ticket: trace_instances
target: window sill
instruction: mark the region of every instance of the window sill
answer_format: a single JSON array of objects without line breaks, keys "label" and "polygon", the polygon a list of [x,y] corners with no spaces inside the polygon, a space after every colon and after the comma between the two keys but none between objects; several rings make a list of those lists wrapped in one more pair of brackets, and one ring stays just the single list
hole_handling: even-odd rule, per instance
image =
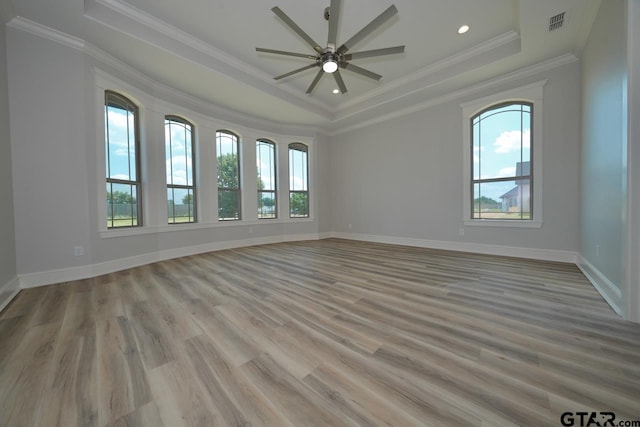
[{"label": "window sill", "polygon": [[246,226],[256,226],[274,224],[313,223],[315,219],[309,218],[287,218],[285,219],[266,219],[244,220],[236,220],[209,222],[205,223],[200,222],[196,223],[180,224],[169,224],[158,226],[147,226],[130,228],[114,229],[103,229],[99,231],[100,238],[113,238],[134,236],[172,232],[222,228]]},{"label": "window sill", "polygon": [[542,221],[520,220],[499,220],[477,219],[472,220],[468,219],[463,221],[465,226],[498,227],[523,228],[538,228],[538,229],[542,227]]}]

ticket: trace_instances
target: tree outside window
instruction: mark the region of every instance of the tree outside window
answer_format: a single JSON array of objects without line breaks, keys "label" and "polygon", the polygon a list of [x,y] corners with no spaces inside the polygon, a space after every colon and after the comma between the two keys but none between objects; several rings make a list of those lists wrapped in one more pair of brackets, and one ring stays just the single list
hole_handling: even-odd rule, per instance
[{"label": "tree outside window", "polygon": [[216,131],[217,165],[218,205],[218,217],[220,221],[235,220],[239,220],[241,216],[240,168],[239,147],[238,136],[231,132],[227,131]]}]

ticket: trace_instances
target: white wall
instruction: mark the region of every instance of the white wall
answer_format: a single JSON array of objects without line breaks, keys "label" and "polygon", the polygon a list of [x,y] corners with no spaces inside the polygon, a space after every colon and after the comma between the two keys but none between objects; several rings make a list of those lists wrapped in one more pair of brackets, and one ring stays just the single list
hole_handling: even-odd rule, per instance
[{"label": "white wall", "polygon": [[[579,64],[575,62],[544,73],[488,90],[483,90],[462,99],[457,99],[413,114],[335,136],[331,142],[332,210],[332,224],[335,231],[354,237],[385,241],[412,242],[455,249],[486,250],[495,252],[496,247],[513,247],[525,249],[520,254],[537,254],[544,258],[565,257],[578,250],[579,186],[579,112],[580,103]],[[541,229],[533,229],[463,226],[463,149],[463,135],[461,103],[537,81],[547,79],[544,89],[543,124],[543,224]]]},{"label": "white wall", "polygon": [[2,205],[0,212],[0,310],[13,294],[17,288],[18,283],[16,279],[16,254],[14,230],[11,150],[9,104],[7,81],[6,29],[2,16],[0,16],[0,198]]},{"label": "white wall", "polygon": [[628,320],[640,322],[640,261],[640,210],[640,120],[628,119],[640,116],[640,0],[632,0],[627,3],[627,59],[628,73],[627,77],[628,127],[628,152],[627,159],[628,171],[627,178],[629,198],[627,204],[627,218],[626,273],[625,277],[626,285],[626,306],[624,310],[625,316]]},{"label": "white wall", "polygon": [[[171,257],[210,250],[258,243],[319,237],[318,199],[326,190],[315,186],[326,182],[326,162],[319,163],[318,158],[327,158],[327,149],[319,147],[322,137],[312,135],[294,136],[274,133],[273,129],[258,129],[220,120],[208,115],[205,106],[198,111],[198,103],[188,106],[179,105],[162,87],[144,78],[132,78],[130,71],[113,61],[102,62],[80,48],[57,43],[16,28],[8,27],[8,52],[12,148],[17,250],[17,269],[22,286],[32,286],[89,276]],[[217,125],[233,129],[241,129],[248,165],[255,154],[255,139],[260,137],[282,142],[280,159],[281,201],[288,201],[287,143],[299,140],[310,143],[312,219],[277,222],[257,219],[255,193],[255,168],[245,167],[246,196],[243,200],[246,222],[218,225],[216,212],[201,212],[201,218],[209,217],[211,224],[170,226],[166,225],[166,190],[164,186],[163,116],[172,113],[181,113],[202,125],[199,129],[202,164],[201,201],[210,200],[205,206],[216,206],[214,136]],[[146,209],[144,234],[105,231],[100,210],[104,207],[103,150],[103,90],[97,86],[101,75],[111,76],[114,82],[126,81],[125,93],[143,101],[142,126],[143,185]],[[73,249],[82,245],[85,254],[76,257]],[[287,216],[287,207],[282,207],[283,218]],[[109,89],[123,89],[116,83]]]},{"label": "white wall", "polygon": [[89,170],[95,170],[95,165],[88,165],[86,161],[85,118],[83,113],[85,108],[82,89],[83,79],[83,58],[80,52],[9,27],[8,35],[8,67],[9,75],[14,195],[18,273],[50,270],[82,265],[87,257],[74,257],[74,245],[88,246],[89,238],[87,192],[87,175]]},{"label": "white wall", "polygon": [[626,103],[626,30],[625,1],[602,1],[582,57],[582,89],[583,93],[582,114],[581,239],[582,267],[613,307],[620,313],[623,301],[624,249],[626,230],[625,222],[627,193],[626,178],[626,152],[627,148],[626,125],[627,108]]}]

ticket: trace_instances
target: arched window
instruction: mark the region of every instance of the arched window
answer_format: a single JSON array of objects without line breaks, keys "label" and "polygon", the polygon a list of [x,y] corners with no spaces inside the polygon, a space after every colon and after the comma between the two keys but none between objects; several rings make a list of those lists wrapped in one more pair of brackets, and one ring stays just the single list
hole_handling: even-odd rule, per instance
[{"label": "arched window", "polygon": [[107,219],[107,228],[133,227],[142,225],[141,199],[140,160],[138,108],[133,102],[124,96],[112,91],[105,91],[105,140]]},{"label": "arched window", "polygon": [[223,130],[218,130],[216,134],[217,170],[218,200],[218,217],[220,221],[231,220],[237,220],[241,219],[241,197],[239,140],[237,135],[229,131]]},{"label": "arched window", "polygon": [[168,224],[196,222],[196,192],[194,166],[194,139],[193,125],[183,118],[169,115],[165,117],[165,145],[168,215]]},{"label": "arched window", "polygon": [[470,213],[471,219],[502,220],[531,220],[533,216],[533,132],[532,128],[533,118],[533,104],[528,102],[509,102],[491,106],[471,117],[471,182],[472,208]]},{"label": "arched window", "polygon": [[300,143],[292,143],[288,145],[289,151],[289,177],[290,181],[289,185],[290,195],[289,200],[290,214],[290,218],[309,217],[309,200],[308,177],[308,149],[307,145]]},{"label": "arched window", "polygon": [[276,160],[276,148],[275,143],[267,140],[256,140],[256,147],[257,175],[258,217],[260,219],[277,218],[277,205]]}]

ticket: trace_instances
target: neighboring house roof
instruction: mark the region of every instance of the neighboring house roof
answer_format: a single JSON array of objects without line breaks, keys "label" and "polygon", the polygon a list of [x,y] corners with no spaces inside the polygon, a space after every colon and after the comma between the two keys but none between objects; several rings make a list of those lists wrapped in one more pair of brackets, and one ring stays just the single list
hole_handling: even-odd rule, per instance
[{"label": "neighboring house roof", "polygon": [[[525,162],[517,162],[516,167],[516,175],[517,177],[530,175],[530,160]],[[506,193],[499,197],[502,199],[516,197],[518,196],[518,186],[525,181],[521,179],[516,181],[516,186]]]},{"label": "neighboring house roof", "polygon": [[518,197],[518,186],[517,186],[513,188],[506,193],[500,196],[501,199],[509,198]]}]

